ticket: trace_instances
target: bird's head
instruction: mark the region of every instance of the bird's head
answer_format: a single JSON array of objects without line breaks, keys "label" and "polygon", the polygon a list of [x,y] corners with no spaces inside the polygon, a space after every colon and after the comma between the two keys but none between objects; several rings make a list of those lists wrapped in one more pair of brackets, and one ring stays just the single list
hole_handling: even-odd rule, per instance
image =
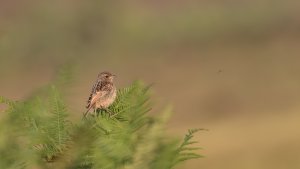
[{"label": "bird's head", "polygon": [[115,76],[115,75],[109,72],[106,71],[101,73],[98,75],[98,79],[99,77],[102,81],[106,81],[113,82],[113,80]]}]

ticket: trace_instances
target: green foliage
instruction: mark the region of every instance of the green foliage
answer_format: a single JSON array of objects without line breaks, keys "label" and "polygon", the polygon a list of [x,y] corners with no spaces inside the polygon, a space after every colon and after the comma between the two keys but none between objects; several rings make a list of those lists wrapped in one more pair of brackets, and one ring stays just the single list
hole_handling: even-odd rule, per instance
[{"label": "green foliage", "polygon": [[72,124],[68,119],[69,113],[66,106],[63,101],[61,93],[55,86],[48,87],[48,89],[36,94],[25,101],[20,102],[16,102],[0,97],[0,103],[7,104],[8,108],[4,111],[5,115],[1,120],[0,127],[0,168],[22,169],[33,168],[58,168],[81,169],[141,169],[171,169],[179,163],[186,160],[202,157],[195,152],[198,147],[191,147],[195,142],[191,140],[194,134],[199,129],[190,130],[180,145],[176,139],[166,136],[164,130],[164,126],[171,113],[170,107],[161,113],[161,117],[152,117],[146,114],[151,110],[151,105],[149,102],[149,86],[145,87],[141,82],[135,82],[131,86],[119,90],[116,101],[109,107],[109,111],[113,112],[113,116],[109,116],[107,112],[101,110],[94,114],[91,114],[79,122]]},{"label": "green foliage", "polygon": [[178,149],[176,151],[176,158],[173,159],[175,160],[173,164],[174,165],[178,164],[177,163],[191,159],[204,157],[194,152],[196,150],[201,149],[198,147],[191,147],[192,144],[199,143],[196,141],[191,141],[194,135],[194,133],[198,132],[200,130],[204,130],[202,129],[190,129],[184,138],[182,143]]}]

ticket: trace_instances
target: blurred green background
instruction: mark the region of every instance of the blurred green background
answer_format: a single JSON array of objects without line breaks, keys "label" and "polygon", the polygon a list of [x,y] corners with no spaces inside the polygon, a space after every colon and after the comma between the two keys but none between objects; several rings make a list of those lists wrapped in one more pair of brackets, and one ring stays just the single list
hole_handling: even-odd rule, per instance
[{"label": "blurred green background", "polygon": [[116,82],[118,87],[128,86],[134,79],[140,79],[148,83],[154,83],[154,99],[158,108],[171,103],[175,112],[168,125],[169,134],[183,135],[188,128],[202,127],[210,130],[197,135],[198,144],[204,148],[201,152],[206,158],[187,162],[180,168],[199,169],[300,169],[300,75],[300,1],[290,0],[162,0],[101,1],[97,0],[84,1],[78,0],[54,0],[50,1],[28,0],[0,0],[0,95],[17,100],[24,98],[37,88],[51,82],[59,67],[66,63],[74,65],[75,81],[67,92],[67,101],[75,119],[80,119],[92,84],[100,71],[108,70],[118,75]]}]

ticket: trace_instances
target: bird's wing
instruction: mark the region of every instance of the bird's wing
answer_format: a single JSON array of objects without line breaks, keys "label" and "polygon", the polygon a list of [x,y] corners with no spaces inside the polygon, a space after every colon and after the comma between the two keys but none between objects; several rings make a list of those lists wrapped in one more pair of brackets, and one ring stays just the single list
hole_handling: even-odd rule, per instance
[{"label": "bird's wing", "polygon": [[103,96],[104,92],[102,91],[98,91],[100,92],[96,92],[95,96],[94,94],[93,96],[90,103],[90,107],[92,107],[96,104],[97,100],[98,100]]},{"label": "bird's wing", "polygon": [[86,108],[92,107],[91,106],[91,101],[94,95],[96,94],[97,88],[100,84],[100,80],[97,80],[93,86],[89,97],[87,103]]},{"label": "bird's wing", "polygon": [[84,114],[84,117],[86,117],[86,116],[90,110],[90,109],[94,107],[97,101],[98,100],[106,93],[104,91],[100,91],[98,92],[94,93],[96,94],[91,95],[91,99],[89,104],[87,108],[87,110]]},{"label": "bird's wing", "polygon": [[93,98],[93,94],[92,91],[88,99],[87,103],[86,108],[89,108],[91,104],[92,96]]}]

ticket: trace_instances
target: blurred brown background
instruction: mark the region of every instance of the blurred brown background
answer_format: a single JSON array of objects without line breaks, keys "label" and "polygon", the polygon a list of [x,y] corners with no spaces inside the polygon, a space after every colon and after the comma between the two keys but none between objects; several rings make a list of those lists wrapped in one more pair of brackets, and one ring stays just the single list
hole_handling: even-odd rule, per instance
[{"label": "blurred brown background", "polygon": [[300,105],[300,1],[292,0],[177,0],[105,1],[55,0],[49,1],[27,0],[0,0],[0,95],[16,100],[24,98],[37,88],[51,82],[59,66],[65,63],[75,64],[75,81],[68,93],[68,104],[75,118],[79,119],[91,87],[99,71],[109,70],[118,75],[116,83],[118,87],[128,86],[134,79],[141,79],[148,83],[154,83],[154,99],[158,107],[171,103],[175,112],[168,126],[169,133],[180,136],[189,128],[206,128],[210,131],[197,134],[198,145],[204,148],[201,152],[206,158],[187,162],[180,168],[199,169],[300,169]]}]

